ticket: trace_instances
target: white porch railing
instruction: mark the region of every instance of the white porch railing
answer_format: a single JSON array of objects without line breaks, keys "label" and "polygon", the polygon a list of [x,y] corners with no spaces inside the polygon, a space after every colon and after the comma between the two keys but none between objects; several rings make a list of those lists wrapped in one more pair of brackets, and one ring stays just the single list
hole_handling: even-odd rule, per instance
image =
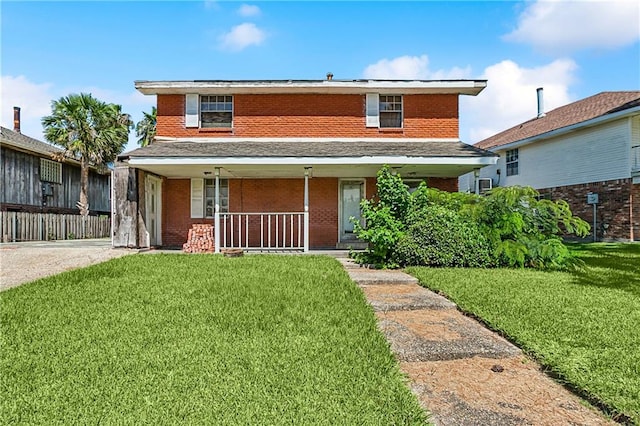
[{"label": "white porch railing", "polygon": [[290,251],[308,251],[308,212],[280,212],[276,213],[219,213],[219,249],[237,248],[247,250],[277,251],[281,250]]},{"label": "white porch railing", "polygon": [[632,173],[640,173],[640,145],[635,145],[637,146],[632,146],[631,151],[631,169]]}]

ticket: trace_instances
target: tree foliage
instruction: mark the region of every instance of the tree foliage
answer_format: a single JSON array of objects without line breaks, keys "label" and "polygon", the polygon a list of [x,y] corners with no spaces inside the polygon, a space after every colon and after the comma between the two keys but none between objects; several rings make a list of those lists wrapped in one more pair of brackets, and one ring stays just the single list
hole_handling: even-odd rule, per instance
[{"label": "tree foliage", "polygon": [[143,112],[143,119],[138,122],[135,127],[136,135],[139,139],[138,140],[138,144],[142,147],[147,146],[153,142],[156,135],[157,113],[157,108],[153,105],[151,113]]},{"label": "tree foliage", "polygon": [[65,149],[65,154],[80,161],[81,169],[81,188],[79,206],[82,215],[88,215],[89,210],[88,199],[88,175],[90,166],[103,166],[110,162],[114,161],[117,155],[122,152],[128,140],[129,132],[132,126],[132,122],[128,114],[123,113],[120,105],[106,103],[98,100],[90,94],[81,93],[68,95],[52,102],[52,115],[43,117],[42,122],[45,138],[52,143],[60,146]]},{"label": "tree foliage", "polygon": [[573,215],[566,201],[541,200],[537,191],[529,187],[504,187],[492,189],[487,196],[458,193],[450,193],[427,187],[424,183],[412,194],[400,177],[385,166],[377,174],[377,199],[363,201],[361,207],[365,225],[356,224],[356,232],[359,238],[369,243],[369,248],[364,252],[356,254],[356,260],[385,267],[423,264],[435,266],[472,266],[485,267],[496,266],[529,267],[544,269],[562,269],[573,267],[577,264],[562,241],[562,235],[573,234],[583,238],[590,230],[589,224]]}]

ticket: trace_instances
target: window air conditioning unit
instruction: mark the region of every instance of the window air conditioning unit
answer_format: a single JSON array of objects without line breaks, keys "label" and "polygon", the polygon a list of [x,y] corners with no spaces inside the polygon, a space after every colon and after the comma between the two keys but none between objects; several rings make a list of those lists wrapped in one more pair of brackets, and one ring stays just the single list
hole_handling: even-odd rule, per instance
[{"label": "window air conditioning unit", "polygon": [[479,190],[479,194],[483,194],[492,189],[492,179],[490,178],[479,178],[478,180]]}]

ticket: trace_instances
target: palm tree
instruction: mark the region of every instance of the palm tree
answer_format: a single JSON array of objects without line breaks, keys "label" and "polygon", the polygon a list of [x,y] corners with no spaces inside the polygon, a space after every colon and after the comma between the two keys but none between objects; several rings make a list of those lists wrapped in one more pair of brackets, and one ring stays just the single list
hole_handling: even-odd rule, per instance
[{"label": "palm tree", "polygon": [[108,104],[93,98],[91,94],[69,94],[68,96],[52,101],[52,114],[42,118],[45,139],[64,148],[66,155],[79,160],[81,167],[81,184],[80,199],[78,205],[81,215],[87,216],[89,212],[88,197],[88,178],[90,165],[99,167],[115,160],[116,156],[122,152],[128,140],[129,132],[133,125],[129,115],[122,112],[122,106],[114,104]]},{"label": "palm tree", "polygon": [[153,105],[151,113],[143,112],[144,116],[142,120],[138,122],[135,128],[136,132],[136,136],[139,137],[138,142],[141,147],[144,147],[152,143],[153,143],[156,133],[157,108]]}]

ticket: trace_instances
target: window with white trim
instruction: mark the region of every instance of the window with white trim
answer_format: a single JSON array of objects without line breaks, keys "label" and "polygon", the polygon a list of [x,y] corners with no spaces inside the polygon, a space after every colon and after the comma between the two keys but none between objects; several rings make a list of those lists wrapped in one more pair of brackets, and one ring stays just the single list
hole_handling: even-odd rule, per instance
[{"label": "window with white trim", "polygon": [[[210,218],[214,216],[215,210],[215,179],[205,179],[204,182],[205,186],[204,199],[205,217]],[[219,179],[220,203],[220,212],[229,212],[228,179]]]},{"label": "window with white trim", "polygon": [[365,101],[366,113],[365,121],[366,127],[389,128],[403,128],[403,95],[381,95],[377,93],[367,93]]},{"label": "window with white trim", "polygon": [[62,183],[62,163],[42,158],[40,160],[40,180],[43,182],[50,182],[60,184]]},{"label": "window with white trim", "polygon": [[403,97],[400,95],[379,95],[379,128],[403,128]]},{"label": "window with white trim", "polygon": [[200,127],[205,128],[232,128],[233,104],[233,100],[232,96],[222,95],[200,95]]},{"label": "window with white trim", "polygon": [[517,148],[516,149],[508,150],[506,152],[506,175],[510,176],[519,175],[519,168],[518,164],[519,152]]},{"label": "window with white trim", "polygon": [[[215,211],[215,179],[191,178],[191,209],[191,218],[213,218]],[[220,179],[220,212],[229,212],[229,200],[228,179]]]}]

